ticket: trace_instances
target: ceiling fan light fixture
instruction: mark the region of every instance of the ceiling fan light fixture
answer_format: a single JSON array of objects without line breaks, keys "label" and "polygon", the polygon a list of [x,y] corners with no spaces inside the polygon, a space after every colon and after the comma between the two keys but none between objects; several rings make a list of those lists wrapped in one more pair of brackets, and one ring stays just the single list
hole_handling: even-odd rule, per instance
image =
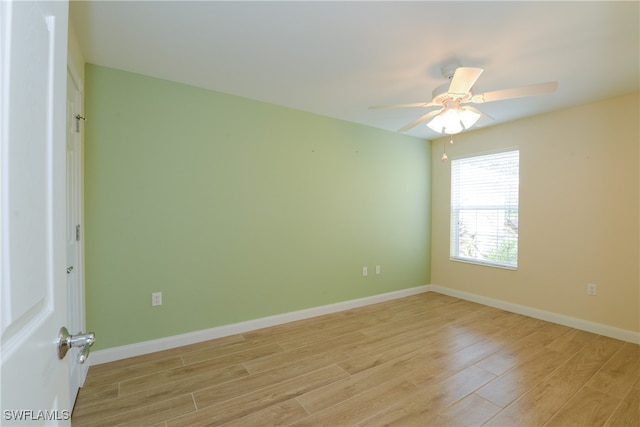
[{"label": "ceiling fan light fixture", "polygon": [[444,120],[442,114],[437,114],[432,120],[427,123],[427,126],[434,131],[439,133],[443,133],[444,125]]},{"label": "ceiling fan light fixture", "polygon": [[468,109],[463,109],[461,113],[460,114],[460,120],[462,123],[465,129],[469,129],[472,126],[477,122],[481,115],[478,113],[474,111],[472,111]]},{"label": "ceiling fan light fixture", "polygon": [[465,129],[468,129],[475,124],[480,117],[480,114],[470,110],[462,108],[449,108],[436,116],[426,125],[437,133],[456,134]]},{"label": "ceiling fan light fixture", "polygon": [[459,119],[457,120],[451,120],[450,122],[446,123],[444,129],[444,133],[449,134],[449,135],[456,134],[462,131],[463,127]]}]

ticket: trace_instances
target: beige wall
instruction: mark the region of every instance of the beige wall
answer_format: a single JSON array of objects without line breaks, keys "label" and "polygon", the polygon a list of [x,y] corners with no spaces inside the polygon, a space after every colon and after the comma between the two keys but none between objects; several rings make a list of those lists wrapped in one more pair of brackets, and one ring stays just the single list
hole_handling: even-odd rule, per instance
[{"label": "beige wall", "polygon": [[[640,331],[639,176],[639,95],[633,94],[508,123],[456,136],[453,145],[448,144],[448,138],[436,140],[432,146],[432,271],[431,283],[461,291],[632,331]],[[507,270],[451,261],[449,255],[450,162],[440,161],[445,141],[450,158],[515,146],[520,148],[519,265],[517,271]],[[586,284],[590,282],[598,284],[598,295],[587,296]]]}]

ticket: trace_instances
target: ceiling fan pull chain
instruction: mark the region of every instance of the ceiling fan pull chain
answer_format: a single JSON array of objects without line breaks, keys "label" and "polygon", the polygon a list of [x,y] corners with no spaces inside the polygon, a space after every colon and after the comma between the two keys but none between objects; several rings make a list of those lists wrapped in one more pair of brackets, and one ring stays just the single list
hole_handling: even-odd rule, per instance
[{"label": "ceiling fan pull chain", "polygon": [[[441,158],[442,162],[444,162],[449,159],[446,153],[446,143],[443,143],[443,154]],[[453,136],[451,136],[450,139],[450,144],[453,144]]]}]

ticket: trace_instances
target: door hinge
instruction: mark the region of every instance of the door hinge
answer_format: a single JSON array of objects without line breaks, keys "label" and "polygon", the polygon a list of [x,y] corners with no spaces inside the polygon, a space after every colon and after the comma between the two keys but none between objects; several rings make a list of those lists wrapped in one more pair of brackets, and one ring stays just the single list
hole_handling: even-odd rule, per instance
[{"label": "door hinge", "polygon": [[76,226],[75,235],[75,239],[76,241],[80,241],[80,225],[78,225]]},{"label": "door hinge", "polygon": [[75,130],[76,132],[80,132],[80,120],[85,120],[87,119],[79,114],[78,113],[75,117],[76,121],[76,126]]}]

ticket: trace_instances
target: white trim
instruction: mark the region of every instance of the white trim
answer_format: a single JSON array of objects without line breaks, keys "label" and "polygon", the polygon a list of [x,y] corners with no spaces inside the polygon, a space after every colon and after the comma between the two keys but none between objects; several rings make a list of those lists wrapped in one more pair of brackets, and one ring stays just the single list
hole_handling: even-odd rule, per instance
[{"label": "white trim", "polygon": [[517,271],[518,269],[517,265],[515,266],[511,266],[506,264],[502,264],[495,262],[488,262],[480,260],[469,258],[465,258],[457,256],[450,256],[449,260],[455,262],[459,262],[469,264],[477,265],[487,267],[504,269],[506,270]]},{"label": "white trim", "polygon": [[640,344],[640,332],[636,332],[586,320],[547,311],[491,298],[450,288],[431,284],[429,290],[442,294],[478,303],[511,312],[554,323],[597,334],[629,342],[636,344]]},{"label": "white trim", "polygon": [[457,290],[437,285],[424,285],[415,287],[367,297],[296,311],[193,332],[92,352],[88,360],[92,366],[196,343],[295,321],[338,312],[432,291],[438,293],[474,302],[534,318],[551,322],[629,342],[640,345],[640,333],[534,308]]},{"label": "white trim", "polygon": [[71,57],[69,55],[68,57],[67,64],[67,68],[76,84],[78,89],[80,93],[83,93],[83,82],[79,75]]},{"label": "white trim", "polygon": [[91,365],[96,365],[191,344],[272,326],[333,313],[427,292],[431,290],[430,284],[361,298],[287,313],[221,326],[205,330],[197,331],[138,343],[91,352],[89,359]]},{"label": "white trim", "polygon": [[456,160],[466,159],[472,157],[476,157],[487,156],[495,154],[499,154],[512,151],[520,151],[520,145],[514,145],[514,146],[492,149],[484,151],[480,151],[467,153],[454,154],[450,159],[451,161]]}]

